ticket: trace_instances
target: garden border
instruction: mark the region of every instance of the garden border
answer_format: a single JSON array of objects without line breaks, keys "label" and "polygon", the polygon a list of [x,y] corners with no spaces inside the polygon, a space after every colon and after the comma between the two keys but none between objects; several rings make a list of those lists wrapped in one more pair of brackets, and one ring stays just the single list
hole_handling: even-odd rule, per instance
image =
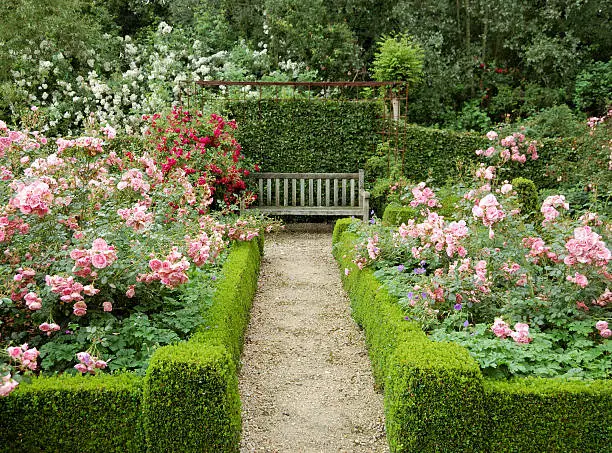
[{"label": "garden border", "polygon": [[359,270],[353,261],[355,234],[346,231],[353,219],[341,219],[336,224],[333,235],[334,255],[340,266],[349,272],[342,272],[343,283],[350,297],[355,321],[364,328],[368,349],[377,383],[383,387],[388,441],[392,452],[425,451],[595,451],[608,448],[612,432],[612,384],[605,380],[587,382],[550,379],[517,379],[506,383],[484,379],[476,362],[463,347],[452,343],[431,342],[416,324],[405,320],[397,300],[384,289],[369,269]]},{"label": "garden border", "polygon": [[264,238],[260,236],[256,241],[235,243],[223,267],[212,306],[207,312],[208,328],[201,328],[188,341],[160,348],[154,352],[145,379],[129,374],[89,376],[68,376],[35,378],[31,384],[22,384],[10,396],[0,399],[0,451],[115,451],[119,452],[172,451],[238,451],[241,430],[240,401],[238,391],[237,368],[252,301],[256,290]]}]

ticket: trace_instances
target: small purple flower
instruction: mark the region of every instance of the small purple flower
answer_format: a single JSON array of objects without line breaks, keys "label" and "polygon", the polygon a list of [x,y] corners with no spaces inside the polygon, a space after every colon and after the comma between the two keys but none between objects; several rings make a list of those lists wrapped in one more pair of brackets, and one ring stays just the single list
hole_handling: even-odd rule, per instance
[{"label": "small purple flower", "polygon": [[402,264],[398,265],[397,268],[398,272],[403,272],[405,270],[405,266]]},{"label": "small purple flower", "polygon": [[216,281],[217,277],[215,275],[211,275],[211,280]]},{"label": "small purple flower", "polygon": [[427,293],[423,292],[421,295],[422,298],[425,299],[427,298]]},{"label": "small purple flower", "polygon": [[413,271],[414,274],[420,275],[425,273],[426,271],[426,269],[422,267],[418,267],[420,268],[415,268]]},{"label": "small purple flower", "polygon": [[371,218],[369,221],[370,224],[375,224],[376,222],[374,218]]},{"label": "small purple flower", "polygon": [[467,319],[466,321],[464,321],[463,325],[466,329],[469,325],[469,321]]},{"label": "small purple flower", "polygon": [[407,297],[409,300],[413,299],[413,296],[414,298],[413,292],[409,292],[407,293]]},{"label": "small purple flower", "polygon": [[65,333],[65,334],[70,335],[74,333],[70,330],[66,330]]},{"label": "small purple flower", "polygon": [[423,261],[419,261],[421,262],[419,263],[421,267],[423,267],[428,263],[424,260],[421,260]]},{"label": "small purple flower", "polygon": [[404,320],[409,321],[410,319],[410,317],[409,316],[405,316],[404,319]]},{"label": "small purple flower", "polygon": [[454,305],[454,309],[458,311],[460,311],[462,308],[462,304],[458,303]]}]

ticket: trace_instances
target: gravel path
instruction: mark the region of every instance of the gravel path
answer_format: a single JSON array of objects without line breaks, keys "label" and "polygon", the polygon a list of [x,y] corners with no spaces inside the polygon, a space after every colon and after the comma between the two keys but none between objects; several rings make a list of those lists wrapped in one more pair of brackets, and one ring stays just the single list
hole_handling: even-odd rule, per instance
[{"label": "gravel path", "polygon": [[244,348],[240,378],[240,391],[243,404],[243,427],[242,452],[388,452],[385,436],[382,397],[375,389],[362,333],[351,319],[348,299],[342,288],[337,266],[331,255],[331,234],[282,233],[267,239],[258,290],[255,298]]}]

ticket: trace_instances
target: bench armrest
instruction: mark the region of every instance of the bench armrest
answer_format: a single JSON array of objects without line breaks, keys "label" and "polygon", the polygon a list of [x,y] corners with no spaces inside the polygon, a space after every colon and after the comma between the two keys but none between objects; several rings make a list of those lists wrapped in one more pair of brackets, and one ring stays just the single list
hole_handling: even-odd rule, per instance
[{"label": "bench armrest", "polygon": [[361,189],[360,192],[361,204],[363,211],[362,218],[364,222],[368,222],[369,220],[369,204],[370,194],[367,190]]}]

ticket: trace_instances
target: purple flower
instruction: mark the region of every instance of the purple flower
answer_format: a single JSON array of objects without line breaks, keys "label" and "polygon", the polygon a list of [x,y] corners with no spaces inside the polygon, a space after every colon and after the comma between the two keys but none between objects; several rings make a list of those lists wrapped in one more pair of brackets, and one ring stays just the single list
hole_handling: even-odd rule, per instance
[{"label": "purple flower", "polygon": [[467,319],[465,322],[464,320],[463,326],[467,328],[469,326],[469,322]]},{"label": "purple flower", "polygon": [[409,321],[410,319],[410,317],[409,316],[405,316],[404,319],[404,320]]},{"label": "purple flower", "polygon": [[413,292],[408,292],[407,294],[407,298],[411,300],[412,298],[413,300]]},{"label": "purple flower", "polygon": [[422,298],[425,299],[427,298],[427,293],[423,292],[421,295]]},{"label": "purple flower", "polygon": [[405,270],[405,266],[402,264],[398,265],[397,268],[398,272],[403,272]]},{"label": "purple flower", "polygon": [[216,281],[217,277],[215,275],[211,275],[211,280]]},{"label": "purple flower", "polygon": [[421,260],[423,261],[419,261],[421,262],[419,263],[422,268],[424,266],[428,263],[424,260]]},{"label": "purple flower", "polygon": [[371,224],[375,224],[375,222],[376,222],[374,218],[371,218],[369,222]]},{"label": "purple flower", "polygon": [[421,267],[417,268],[416,267],[413,271],[414,274],[420,275],[425,273],[426,271],[426,269]]},{"label": "purple flower", "polygon": [[454,309],[458,311],[460,311],[462,308],[462,304],[458,303],[454,305]]}]

